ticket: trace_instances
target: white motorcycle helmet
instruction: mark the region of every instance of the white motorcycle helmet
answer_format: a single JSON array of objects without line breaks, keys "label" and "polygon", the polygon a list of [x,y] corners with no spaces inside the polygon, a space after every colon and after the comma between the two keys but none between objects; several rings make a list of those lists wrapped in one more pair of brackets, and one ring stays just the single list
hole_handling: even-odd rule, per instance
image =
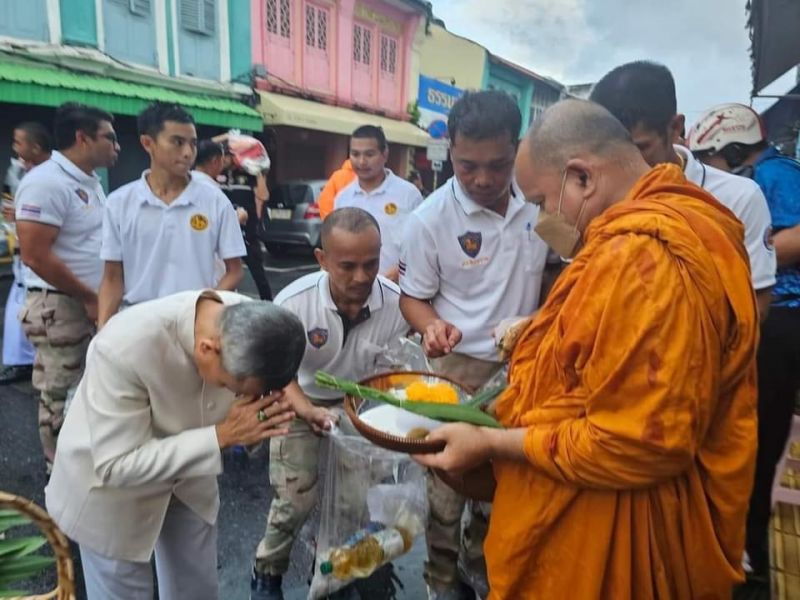
[{"label": "white motorcycle helmet", "polygon": [[687,137],[687,142],[690,150],[694,152],[715,154],[732,144],[739,144],[745,146],[749,146],[766,141],[766,134],[759,115],[751,108],[745,105],[736,103],[729,103],[717,106],[706,112],[695,124],[691,129]]}]

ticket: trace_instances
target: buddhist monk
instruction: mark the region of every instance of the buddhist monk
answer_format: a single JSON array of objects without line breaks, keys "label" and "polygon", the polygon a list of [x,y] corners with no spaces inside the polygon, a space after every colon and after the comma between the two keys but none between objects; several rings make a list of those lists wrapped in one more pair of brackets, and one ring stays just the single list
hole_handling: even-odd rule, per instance
[{"label": "buddhist monk", "polygon": [[733,585],[741,579],[746,509],[753,478],[756,437],[755,353],[758,321],[741,224],[707,192],[687,182],[678,165],[647,166],[622,125],[602,107],[586,101],[567,100],[550,107],[520,144],[515,173],[526,198],[542,207],[537,231],[563,257],[574,257],[513,349],[509,385],[495,407],[504,429],[485,429],[463,424],[445,425],[429,435],[447,444],[441,453],[418,457],[419,462],[457,479],[458,473],[491,462],[496,483],[493,512],[485,548],[492,599],[730,599]]}]

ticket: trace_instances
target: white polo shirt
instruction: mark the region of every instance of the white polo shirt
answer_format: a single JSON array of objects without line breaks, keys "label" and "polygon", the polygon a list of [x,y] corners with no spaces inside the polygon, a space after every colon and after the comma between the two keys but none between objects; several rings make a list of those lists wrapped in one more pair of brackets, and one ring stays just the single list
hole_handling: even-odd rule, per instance
[{"label": "white polo shirt", "polygon": [[760,187],[753,180],[726,172],[701,162],[686,148],[676,145],[675,150],[686,160],[684,174],[688,180],[709,192],[722,204],[734,213],[744,226],[745,232],[744,242],[750,259],[752,285],[756,291],[775,286],[777,262],[775,250],[770,241],[771,231],[771,217],[766,199]]},{"label": "white polo shirt", "polygon": [[191,170],[191,177],[201,183],[205,183],[216,187],[220,189],[220,183],[204,172],[199,170]]},{"label": "white polo shirt", "polygon": [[393,282],[379,275],[374,282],[371,294],[355,325],[349,328],[346,338],[344,321],[331,297],[328,274],[322,270],[304,276],[283,289],[273,302],[297,314],[306,329],[306,349],[298,374],[298,384],[311,399],[336,399],[342,397],[341,392],[320,388],[314,383],[315,372],[323,370],[336,376],[358,381],[375,373],[376,360],[388,345],[406,334],[410,329],[399,309],[400,290]]},{"label": "white polo shirt", "polygon": [[118,189],[109,196],[104,219],[101,258],[106,261],[122,261],[125,285],[124,302],[133,304],[166,296],[177,292],[210,288],[216,284],[215,263],[216,255],[223,260],[245,256],[246,250],[233,206],[219,189],[193,177],[181,195],[168,205],[154,195],[146,180],[149,171],[145,171],[140,179]]},{"label": "white polo shirt", "polygon": [[365,192],[361,187],[357,178],[350,184],[339,192],[334,201],[334,209],[346,207],[356,207],[367,211],[376,219],[380,226],[382,242],[380,260],[380,271],[385,272],[398,264],[405,226],[409,216],[423,201],[422,195],[413,184],[397,176],[386,168],[386,178],[378,188],[370,192]]},{"label": "white polo shirt", "polygon": [[531,314],[538,306],[541,284],[548,248],[533,230],[538,218],[538,207],[525,201],[520,190],[513,184],[508,209],[504,217],[471,201],[454,176],[429,197],[411,216],[404,239],[400,265],[400,286],[404,294],[419,299],[432,301],[432,305],[441,318],[457,326],[464,336],[455,351],[485,360],[497,360],[497,353],[492,336],[493,330],[503,318]]},{"label": "white polo shirt", "polygon": [[[99,178],[94,174],[88,175],[58,151],[54,151],[50,159],[30,171],[22,180],[18,188],[15,200],[17,221],[30,221],[58,227],[59,231],[51,249],[81,282],[91,289],[97,291],[102,278],[103,264],[100,259],[103,213],[106,200]],[[56,289],[40,277],[31,269],[25,269],[25,287]]]}]

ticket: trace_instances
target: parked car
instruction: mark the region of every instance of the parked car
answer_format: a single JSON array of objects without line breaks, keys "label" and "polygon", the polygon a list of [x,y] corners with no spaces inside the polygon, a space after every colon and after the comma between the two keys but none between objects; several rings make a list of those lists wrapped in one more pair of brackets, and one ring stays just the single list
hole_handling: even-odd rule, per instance
[{"label": "parked car", "polygon": [[312,249],[320,246],[321,222],[318,199],[327,180],[298,180],[281,184],[271,190],[267,208],[269,220],[262,230],[262,239],[269,253],[275,255],[282,255],[292,248],[305,248]]}]

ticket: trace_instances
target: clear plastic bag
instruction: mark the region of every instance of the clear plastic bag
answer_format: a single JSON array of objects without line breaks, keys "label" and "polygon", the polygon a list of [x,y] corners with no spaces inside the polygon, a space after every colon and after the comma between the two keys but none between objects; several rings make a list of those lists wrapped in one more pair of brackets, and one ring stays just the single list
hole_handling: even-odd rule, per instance
[{"label": "clear plastic bag", "polygon": [[432,372],[430,363],[425,355],[420,342],[421,337],[417,334],[412,337],[400,337],[386,347],[377,350],[374,367],[376,372],[391,371],[413,371]]},{"label": "clear plastic bag", "polygon": [[323,487],[321,493],[319,532],[316,545],[316,561],[308,598],[314,600],[330,595],[359,579],[366,578],[381,567],[409,551],[417,537],[423,533],[428,513],[424,470],[407,456],[377,447],[358,435],[348,435],[336,427],[329,436],[329,448]]}]

